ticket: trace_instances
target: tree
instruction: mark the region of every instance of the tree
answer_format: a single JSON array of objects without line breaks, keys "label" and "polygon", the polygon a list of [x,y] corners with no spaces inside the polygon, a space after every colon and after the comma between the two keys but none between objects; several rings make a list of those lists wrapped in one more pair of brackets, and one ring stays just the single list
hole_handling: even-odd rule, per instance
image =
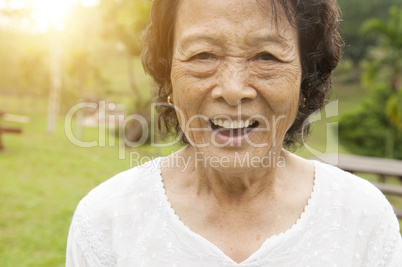
[{"label": "tree", "polygon": [[141,35],[147,20],[150,9],[150,0],[104,0],[100,2],[100,7],[103,19],[102,28],[102,33],[104,37],[114,39],[125,47],[124,48],[127,55],[128,69],[128,74],[130,85],[136,98],[136,104],[139,104],[143,102],[143,98],[137,86],[135,76],[135,71],[133,63],[134,58],[140,55],[142,49],[141,44]]},{"label": "tree", "polygon": [[395,93],[401,87],[400,82],[402,71],[402,8],[398,8],[395,6],[390,8],[389,13],[389,18],[387,21],[380,19],[373,19],[366,22],[362,28],[362,32],[367,36],[373,37],[378,41],[378,45],[374,49],[375,54],[370,57],[370,63],[365,78],[368,83],[372,83],[375,78],[378,78],[378,73],[385,68],[390,71],[391,75],[389,81],[391,90]]},{"label": "tree", "polygon": [[[344,116],[340,122],[340,128],[345,128],[341,133],[340,140],[355,152],[370,155],[379,154],[388,157],[402,158],[402,148],[397,146],[402,144],[400,131],[402,128],[402,93],[400,80],[402,72],[402,8],[392,7],[389,12],[389,20],[374,19],[367,21],[362,27],[362,33],[373,37],[376,41],[377,45],[372,48],[363,79],[364,84],[371,89],[372,93],[371,97],[363,102],[362,108],[356,114]],[[384,146],[384,153],[381,152],[381,139]]]},{"label": "tree", "polygon": [[[340,119],[339,124],[339,139],[341,144],[351,152],[356,154],[369,156],[382,157],[387,157],[399,159],[402,159],[402,131],[398,131],[390,122],[384,110],[384,108],[391,94],[389,88],[380,87],[375,90],[371,91],[368,97],[364,99],[360,106],[356,112],[343,115]],[[388,139],[391,132],[393,135],[393,140]],[[391,151],[390,149],[391,141],[393,146]]]},{"label": "tree", "polygon": [[387,16],[387,11],[391,6],[400,4],[400,0],[352,0],[354,1],[346,0],[338,0],[338,3],[342,12],[341,33],[345,41],[344,57],[350,59],[353,64],[353,78],[356,82],[360,77],[360,64],[366,57],[370,47],[375,44],[375,39],[367,36],[363,36],[359,30],[365,21],[370,18],[374,18],[385,19]]},{"label": "tree", "polygon": [[40,96],[44,96],[48,92],[49,82],[49,70],[46,51],[34,45],[26,45],[27,53],[20,58],[19,67],[21,77],[21,81],[23,82],[24,89],[34,95]]},{"label": "tree", "polygon": [[363,25],[362,30],[366,35],[370,35],[378,40],[378,46],[374,49],[377,53],[370,58],[367,74],[365,78],[371,85],[376,77],[378,79],[378,74],[385,70],[389,72],[390,74],[388,85],[391,90],[391,94],[389,96],[385,105],[385,114],[393,127],[390,126],[387,140],[388,156],[392,157],[394,146],[395,132],[398,128],[402,129],[402,92],[399,92],[401,84],[400,83],[402,71],[402,8],[397,8],[396,6],[389,9],[389,20],[373,19],[368,21]]},{"label": "tree", "polygon": [[[128,79],[134,95],[134,109],[131,113],[140,115],[150,122],[150,112],[149,107],[151,100],[144,97],[138,87],[135,75],[134,62],[134,58],[139,56],[142,49],[140,40],[150,12],[151,1],[147,0],[104,0],[100,2],[100,7],[103,18],[102,29],[104,38],[110,38],[115,40],[124,46],[128,65]],[[138,121],[130,121],[126,129],[126,140],[133,142],[138,141],[142,136],[142,127]]]}]

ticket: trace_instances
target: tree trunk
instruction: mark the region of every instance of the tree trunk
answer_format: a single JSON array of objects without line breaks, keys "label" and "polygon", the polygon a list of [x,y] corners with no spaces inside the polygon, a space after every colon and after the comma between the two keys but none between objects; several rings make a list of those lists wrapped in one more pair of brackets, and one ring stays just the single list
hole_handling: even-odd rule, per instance
[{"label": "tree trunk", "polygon": [[134,65],[132,56],[128,55],[127,59],[128,61],[128,70],[129,80],[130,86],[134,94],[136,103],[140,103],[142,99],[141,96],[141,95],[137,86],[136,81],[134,69]]},{"label": "tree trunk", "polygon": [[[136,83],[134,68],[134,63],[133,58],[130,54],[128,57],[128,71],[130,86],[134,95],[134,107],[131,114],[136,114],[140,115],[145,118],[149,126],[151,114],[148,106],[144,105],[144,100],[142,96]],[[125,127],[125,132],[126,142],[138,142],[141,138],[143,134],[142,124],[135,120],[129,122]],[[149,141],[149,132],[147,141]]]},{"label": "tree trunk", "polygon": [[359,62],[353,62],[352,69],[352,82],[356,82],[355,83],[360,81],[360,69]]},{"label": "tree trunk", "polygon": [[[83,64],[84,68],[84,70],[80,73],[79,78],[79,88],[81,88],[80,93],[80,98],[78,102],[80,103],[84,101],[85,100],[86,92],[86,88],[85,83],[87,75],[88,70],[87,69],[88,64]],[[81,139],[83,130],[83,121],[84,117],[83,110],[79,110],[78,112],[77,110],[76,121],[76,131],[75,129],[76,137],[80,139]]]},{"label": "tree trunk", "polygon": [[396,67],[395,67],[392,74],[391,81],[391,85],[392,91],[393,93],[397,93],[397,91],[399,88],[399,69]]},{"label": "tree trunk", "polygon": [[394,154],[394,140],[395,136],[392,127],[389,127],[388,130],[388,135],[386,139],[386,157],[389,158],[393,158]]},{"label": "tree trunk", "polygon": [[55,32],[51,32],[50,54],[50,90],[49,94],[48,115],[48,123],[47,132],[53,134],[56,130],[57,117],[59,113],[60,107],[61,82],[61,77],[60,62],[61,56],[60,45],[57,39],[58,38],[57,34],[55,37]]}]

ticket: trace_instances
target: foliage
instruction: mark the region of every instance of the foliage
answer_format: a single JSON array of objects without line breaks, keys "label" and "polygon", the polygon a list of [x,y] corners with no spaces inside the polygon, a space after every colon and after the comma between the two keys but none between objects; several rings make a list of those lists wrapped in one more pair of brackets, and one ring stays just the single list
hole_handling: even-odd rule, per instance
[{"label": "foliage", "polygon": [[47,89],[49,81],[49,72],[47,64],[47,52],[37,46],[30,46],[27,50],[28,53],[23,56],[20,60],[19,66],[21,71],[21,76],[24,87],[29,88],[31,93],[43,96],[47,93]]},{"label": "foliage", "polygon": [[[387,16],[387,10],[394,5],[400,5],[400,0],[352,0],[354,1],[346,0],[338,0],[338,1],[342,14],[343,21],[341,23],[341,33],[345,41],[344,57],[351,60],[353,63],[356,70],[359,66],[360,62],[365,58],[369,50],[370,46],[375,45],[375,39],[371,38],[367,36],[363,36],[359,30],[362,24],[368,19],[372,18],[385,19]],[[356,73],[356,80],[358,77],[358,73]]]},{"label": "foliage", "polygon": [[43,95],[47,93],[49,79],[48,66],[48,52],[43,44],[46,43],[47,39],[35,35],[18,32],[13,32],[1,29],[0,30],[0,37],[1,41],[0,50],[0,92],[4,92],[9,94],[22,95]]},{"label": "foliage", "polygon": [[356,112],[343,115],[339,122],[339,137],[340,143],[352,153],[356,154],[379,157],[386,157],[388,153],[387,149],[390,135],[390,133],[394,135],[394,145],[393,158],[402,159],[402,133],[394,126],[390,122],[386,115],[385,110],[389,98],[391,94],[390,90],[387,88],[381,88],[371,92],[371,95],[366,98],[362,103],[360,107]]},{"label": "foliage", "polygon": [[[70,17],[66,20],[64,32],[60,33],[57,40],[63,48],[62,70],[63,72],[63,106],[68,108],[75,104],[79,101],[91,99],[97,99],[105,97],[109,85],[109,81],[106,77],[103,67],[104,60],[100,48],[101,39],[99,36],[100,28],[99,30],[100,19],[99,12],[96,7],[89,8],[76,5],[70,13]],[[107,43],[104,39],[102,43]]]},{"label": "foliage", "polygon": [[341,142],[347,146],[351,152],[371,156],[397,158],[402,159],[402,135],[400,129],[402,129],[402,91],[400,91],[400,78],[402,70],[402,8],[391,7],[389,13],[389,20],[372,19],[366,22],[362,27],[362,32],[378,40],[370,55],[363,78],[364,83],[372,92],[370,97],[363,102],[359,111],[354,114],[345,115],[340,122],[340,128],[344,129],[340,135]]},{"label": "foliage", "polygon": [[397,129],[402,130],[402,91],[395,93],[390,96],[387,102],[386,109],[385,108],[386,115],[389,119],[392,125],[394,125]]},{"label": "foliage", "polygon": [[378,46],[374,50],[376,53],[369,58],[368,68],[366,74],[363,78],[368,86],[372,86],[376,84],[374,81],[379,78],[379,73],[386,71],[386,72],[390,73],[390,77],[387,77],[389,86],[391,90],[391,94],[387,100],[385,112],[387,117],[393,126],[400,128],[402,124],[402,110],[401,92],[397,91],[401,89],[402,61],[402,8],[391,7],[389,11],[389,19],[386,21],[378,19],[373,19],[368,21],[363,25],[362,30],[365,34],[370,35],[378,39]]},{"label": "foliage", "polygon": [[[127,55],[128,73],[128,78],[134,97],[134,108],[129,112],[133,114],[139,114],[144,117],[149,122],[151,116],[149,106],[151,99],[143,96],[138,87],[133,62],[133,57],[140,55],[142,48],[140,40],[144,28],[150,12],[151,0],[104,0],[100,2],[100,9],[102,16],[102,31],[104,38],[113,39],[122,44]],[[137,121],[131,121],[126,128],[126,132],[127,140],[134,142],[139,140],[142,135],[142,128]]]},{"label": "foliage", "polygon": [[[64,22],[64,30],[60,32],[54,31],[33,33],[17,27],[7,27],[2,24],[0,30],[0,37],[2,41],[0,47],[0,94],[10,94],[24,97],[30,95],[48,98],[49,84],[50,40],[55,41],[60,48],[61,54],[60,64],[62,73],[61,112],[65,112],[79,101],[105,99],[112,102],[128,104],[130,99],[130,107],[134,98],[130,91],[130,79],[128,75],[127,59],[129,58],[133,68],[140,70],[140,65],[137,57],[128,57],[126,51],[122,52],[115,38],[110,35],[106,38],[104,31],[105,26],[120,18],[112,16],[109,20],[105,20],[101,12],[100,6],[86,7],[74,5],[68,14]],[[139,70],[137,73],[131,73],[140,93],[148,90],[148,80],[143,77]],[[30,13],[22,13],[17,10],[12,10],[8,13],[0,14],[0,18],[6,16],[18,21],[25,21],[29,19]],[[149,99],[149,95],[147,91],[144,95]],[[136,35],[139,41],[139,30]]]},{"label": "foliage", "polygon": [[150,12],[151,1],[147,0],[102,0],[99,7],[102,16],[101,31],[104,38],[114,40],[123,46],[124,51],[127,53],[128,73],[129,82],[135,97],[136,106],[144,102],[143,97],[138,89],[137,82],[135,78],[133,63],[133,57],[139,56],[142,50],[141,41],[141,36]]},{"label": "foliage", "polygon": [[368,85],[373,83],[374,79],[378,77],[378,73],[385,70],[391,72],[391,77],[389,77],[389,85],[394,93],[397,91],[400,85],[400,80],[402,72],[402,8],[391,7],[389,11],[389,19],[385,21],[380,19],[372,19],[363,24],[362,31],[365,35],[378,39],[378,45],[374,50],[375,54],[370,55],[369,62],[369,68],[364,78]]},{"label": "foliage", "polygon": [[146,23],[150,9],[151,0],[102,0],[100,3],[100,8],[103,18],[102,32],[105,38],[115,39],[123,44],[127,52],[131,56],[138,56],[141,52],[141,35]]}]

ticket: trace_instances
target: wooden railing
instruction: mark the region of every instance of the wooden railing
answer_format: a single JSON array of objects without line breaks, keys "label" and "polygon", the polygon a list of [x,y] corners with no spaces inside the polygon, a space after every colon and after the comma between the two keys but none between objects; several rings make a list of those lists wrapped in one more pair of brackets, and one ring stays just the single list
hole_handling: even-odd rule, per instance
[{"label": "wooden railing", "polygon": [[[353,173],[368,173],[378,175],[380,179],[381,183],[374,183],[375,186],[381,190],[384,194],[393,195],[397,196],[402,197],[402,186],[396,185],[385,184],[386,177],[391,176],[395,176],[399,178],[402,183],[402,161],[398,160],[370,157],[352,155],[334,154],[330,154],[320,157],[318,160],[338,167],[346,171]],[[395,213],[399,219],[402,219],[402,209],[394,209]]]}]

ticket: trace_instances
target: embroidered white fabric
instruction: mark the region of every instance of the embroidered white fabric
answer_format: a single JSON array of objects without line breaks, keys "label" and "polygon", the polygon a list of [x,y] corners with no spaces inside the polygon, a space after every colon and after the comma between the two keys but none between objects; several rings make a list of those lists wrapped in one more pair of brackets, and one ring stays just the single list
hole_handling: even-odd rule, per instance
[{"label": "embroidered white fabric", "polygon": [[172,208],[165,193],[162,178],[160,174],[160,157],[148,163],[119,174],[95,188],[79,203],[72,221],[68,238],[66,266],[181,266],[185,267],[192,266],[318,266],[402,266],[402,243],[398,222],[391,206],[382,193],[367,181],[332,166],[314,161],[315,169],[315,181],[312,195],[298,221],[286,232],[268,238],[258,250],[240,264],[236,263],[213,244],[184,225]]}]

